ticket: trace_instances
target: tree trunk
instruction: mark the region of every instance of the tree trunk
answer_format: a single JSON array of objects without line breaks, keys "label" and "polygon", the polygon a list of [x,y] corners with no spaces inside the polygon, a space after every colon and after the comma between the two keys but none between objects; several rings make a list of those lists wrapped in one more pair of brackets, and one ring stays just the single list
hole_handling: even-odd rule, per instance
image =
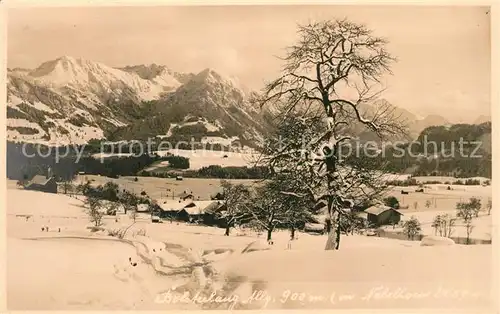
[{"label": "tree trunk", "polygon": [[336,243],[337,237],[334,228],[332,228],[328,234],[327,242],[326,243],[325,250],[333,250],[337,249],[337,245]]},{"label": "tree trunk", "polygon": [[326,219],[326,232],[329,233],[330,233],[331,229],[331,219],[327,218],[329,219]]},{"label": "tree trunk", "polygon": [[341,215],[337,216],[338,222],[335,229],[336,231],[336,244],[335,249],[337,250],[339,249],[341,233],[340,220],[340,216]]},{"label": "tree trunk", "polygon": [[267,241],[271,241],[272,239],[272,234],[273,228],[271,227],[269,227],[267,231]]},{"label": "tree trunk", "polygon": [[328,185],[328,189],[330,193],[328,200],[328,210],[330,225],[328,232],[327,242],[325,246],[325,250],[336,250],[339,248],[340,234],[339,221],[340,217],[335,207],[334,200],[335,195],[333,195],[334,184],[335,164],[335,152],[329,152],[326,158],[326,164],[328,175],[327,174]]},{"label": "tree trunk", "polygon": [[231,226],[227,225],[225,230],[225,234],[223,235],[228,236],[229,236],[230,231],[230,227]]},{"label": "tree trunk", "polygon": [[294,240],[295,238],[295,228],[296,227],[292,226],[291,231],[291,240]]},{"label": "tree trunk", "polygon": [[[330,213],[330,219],[329,217],[330,224],[327,241],[325,246],[325,250],[336,250],[339,248],[340,236],[340,229],[337,221],[339,217],[338,212],[334,211]],[[332,203],[333,205],[333,200]]]}]

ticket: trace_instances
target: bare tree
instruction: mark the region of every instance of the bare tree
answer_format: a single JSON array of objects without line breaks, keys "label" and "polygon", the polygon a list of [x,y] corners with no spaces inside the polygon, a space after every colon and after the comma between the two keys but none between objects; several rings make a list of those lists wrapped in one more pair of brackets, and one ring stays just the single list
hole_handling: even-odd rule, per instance
[{"label": "bare tree", "polygon": [[414,240],[415,236],[416,236],[420,234],[421,230],[421,225],[419,221],[416,217],[412,216],[409,220],[405,221],[404,225],[403,226],[404,233],[407,235],[408,239]]},{"label": "bare tree", "polygon": [[490,199],[489,197],[487,204],[486,203],[487,214],[490,215],[491,215],[492,203],[491,197]]},{"label": "bare tree", "polygon": [[[380,83],[380,78],[386,73],[390,73],[389,66],[394,59],[385,49],[386,40],[375,36],[365,26],[343,20],[310,23],[298,27],[298,42],[289,48],[285,57],[282,76],[268,83],[258,101],[263,106],[275,107],[285,104],[279,110],[284,120],[298,108],[309,110],[313,107],[321,109],[326,123],[322,129],[322,133],[309,143],[316,148],[316,152],[304,151],[303,158],[309,166],[315,170],[317,178],[321,178],[325,181],[324,195],[328,205],[328,214],[334,226],[330,230],[325,250],[338,249],[341,231],[337,231],[345,203],[349,201],[338,187],[346,182],[339,177],[340,171],[337,157],[343,142],[353,139],[352,134],[353,126],[360,126],[374,133],[381,138],[405,131],[394,112],[394,108],[388,105],[373,106],[367,111],[362,110],[380,95],[381,91],[375,89]],[[274,156],[289,154],[293,149],[285,148]]]},{"label": "bare tree", "polygon": [[314,204],[313,200],[307,193],[301,194],[305,189],[299,182],[289,175],[279,174],[266,181],[261,187],[257,187],[246,209],[255,223],[260,225],[262,230],[267,230],[267,241],[271,240],[272,232],[278,227],[285,228],[289,228],[291,232],[291,239],[295,239],[295,232],[297,227],[304,224],[312,217],[312,213],[314,209]]},{"label": "bare tree", "polygon": [[472,198],[467,202],[460,202],[456,204],[457,212],[457,217],[463,218],[464,226],[466,229],[466,244],[470,244],[470,236],[474,227],[472,221],[474,217],[478,217],[478,213],[481,207],[480,200],[476,198]]},{"label": "bare tree", "polygon": [[469,219],[465,221],[465,225],[464,225],[466,229],[466,244],[470,244],[470,236],[474,227],[474,226],[471,219]]},{"label": "bare tree", "polygon": [[102,205],[102,203],[100,199],[91,196],[86,198],[85,205],[87,206],[86,210],[86,214],[87,214],[90,222],[94,223],[94,227],[98,227],[102,225],[102,219],[104,215],[105,214],[101,211]]},{"label": "bare tree", "polygon": [[74,186],[69,181],[65,180],[63,183],[63,186],[64,194],[68,194],[68,191],[71,195],[71,192],[75,191],[74,190]]},{"label": "bare tree", "polygon": [[138,216],[137,209],[133,210],[131,210],[129,214],[129,216],[133,221],[135,223]]},{"label": "bare tree", "polygon": [[137,211],[138,199],[136,195],[126,190],[124,190],[118,197],[119,202],[123,205],[125,213],[126,215],[128,211]]},{"label": "bare tree", "polygon": [[226,225],[225,232],[225,236],[229,236],[230,230],[237,222],[246,217],[248,217],[248,213],[245,212],[245,205],[248,201],[250,197],[250,193],[249,188],[241,184],[237,184],[235,185],[225,180],[221,180],[221,185],[223,190],[225,209],[216,213],[217,217],[225,220]]},{"label": "bare tree", "polygon": [[458,217],[462,218],[464,222],[467,222],[468,220],[472,220],[473,217],[478,217],[478,214],[481,207],[481,203],[479,199],[475,198],[469,198],[471,199],[467,202],[458,202],[456,205],[457,213],[457,217]]},{"label": "bare tree", "polygon": [[435,233],[435,235],[437,235],[439,231],[439,235],[442,236],[442,228],[441,230],[442,220],[441,215],[436,215],[431,225],[434,229]]},{"label": "bare tree", "polygon": [[469,199],[470,207],[473,209],[475,217],[478,217],[482,206],[481,204],[481,200],[479,198],[473,197]]},{"label": "bare tree", "polygon": [[76,188],[76,192],[81,194],[87,196],[88,194],[92,189],[91,182],[89,181],[87,181],[84,183],[79,184]]},{"label": "bare tree", "polygon": [[439,236],[450,237],[454,230],[455,223],[456,219],[452,217],[448,214],[445,214],[441,215],[437,215],[434,219],[432,223],[432,226],[435,230],[435,234],[436,236],[439,232]]},{"label": "bare tree", "polygon": [[118,204],[119,203],[108,201],[104,206],[106,210],[106,214],[109,215],[115,216],[117,214]]},{"label": "bare tree", "polygon": [[256,187],[256,192],[248,203],[243,212],[250,214],[251,224],[255,225],[254,229],[268,232],[267,233],[267,241],[272,240],[272,233],[278,224],[284,225],[284,219],[285,210],[283,205],[278,197],[279,196],[279,192],[270,187],[269,183],[261,187]]},{"label": "bare tree", "polygon": [[[321,128],[323,124],[320,115],[313,111],[305,112],[297,109],[297,114],[288,116],[277,124],[264,143],[263,154],[257,164],[266,165],[270,170],[270,179],[281,181],[283,176],[294,179],[287,184],[277,185],[276,187],[296,201],[304,203],[311,202],[316,203],[315,208],[326,208],[328,213],[328,199],[333,193],[338,216],[338,220],[327,219],[330,227],[334,224],[338,227],[342,224],[342,230],[347,230],[351,233],[360,225],[356,215],[351,212],[354,207],[362,207],[384,197],[386,185],[383,179],[385,166],[381,159],[362,156],[347,156],[337,159],[335,181],[329,186],[334,188],[333,192],[325,182],[325,175],[329,172],[325,171],[324,163],[308,159],[307,154],[321,143],[315,143],[313,149],[303,144],[315,142],[322,133]],[[340,242],[341,227],[335,229],[336,250]],[[294,211],[290,211],[289,217],[296,215]],[[329,232],[332,228],[327,228]]]},{"label": "bare tree", "polygon": [[310,193],[312,191],[309,179],[307,175],[296,169],[294,171],[275,173],[270,178],[266,187],[274,192],[274,196],[279,202],[279,206],[281,206],[280,217],[282,224],[290,230],[290,236],[291,240],[295,240],[295,234],[296,230],[312,220],[314,214],[318,214],[321,209],[316,207],[314,195]]}]

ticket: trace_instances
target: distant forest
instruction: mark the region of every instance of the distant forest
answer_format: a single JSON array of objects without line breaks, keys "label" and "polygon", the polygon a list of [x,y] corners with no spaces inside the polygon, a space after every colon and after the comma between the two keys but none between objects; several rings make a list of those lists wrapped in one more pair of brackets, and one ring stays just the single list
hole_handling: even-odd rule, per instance
[{"label": "distant forest", "polygon": [[[79,162],[75,162],[77,157],[74,146],[70,148],[68,156],[62,157],[56,162],[56,150],[59,150],[59,156],[64,155],[67,147],[53,148],[49,151],[48,147],[26,144],[24,154],[22,150],[23,145],[19,143],[7,142],[7,177],[16,180],[30,178],[37,174],[46,174],[47,168],[51,167],[53,174],[60,180],[68,180],[72,178],[79,172],[113,177],[122,176],[145,176],[168,177],[181,173],[186,177],[232,179],[259,179],[267,177],[268,171],[265,167],[223,167],[216,165],[209,166],[196,170],[188,170],[190,166],[189,159],[184,157],[171,155],[163,156],[144,154],[140,156],[126,157],[106,157],[103,162],[91,156],[101,151],[101,140],[92,140],[85,147],[79,146],[78,150],[85,149]],[[393,173],[409,173],[415,176],[449,176],[460,178],[480,176],[490,178],[492,174],[491,133],[491,122],[478,125],[459,124],[448,127],[442,126],[426,128],[413,145],[407,144],[386,147],[383,153],[369,161],[376,167],[383,165],[386,170]],[[169,165],[158,170],[146,171],[149,166],[162,161],[168,161]],[[458,141],[461,137],[467,143],[463,144],[463,149],[460,154]],[[363,156],[353,156],[351,161],[356,163],[364,159]],[[437,148],[429,144],[424,148],[425,142],[430,143],[437,143]],[[473,152],[476,157],[469,157]],[[34,155],[31,159],[28,155]],[[123,153],[129,152],[124,149]],[[229,148],[220,147],[225,150]]]}]

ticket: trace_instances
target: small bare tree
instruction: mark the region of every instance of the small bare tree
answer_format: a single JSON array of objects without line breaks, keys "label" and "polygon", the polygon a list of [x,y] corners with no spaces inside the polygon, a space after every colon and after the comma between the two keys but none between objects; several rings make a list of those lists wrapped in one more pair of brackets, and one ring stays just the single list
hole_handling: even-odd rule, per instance
[{"label": "small bare tree", "polygon": [[473,217],[478,217],[478,214],[481,207],[481,203],[479,199],[475,198],[471,198],[468,202],[458,202],[456,206],[457,212],[457,217],[458,217],[462,218],[464,222],[467,222],[468,220],[472,220]]},{"label": "small bare tree", "polygon": [[426,208],[430,208],[431,204],[432,204],[430,200],[426,200],[425,205]]},{"label": "small bare tree", "polygon": [[138,213],[136,209],[135,210],[131,210],[129,214],[129,216],[133,221],[135,223],[138,216]]},{"label": "small bare tree", "polygon": [[86,209],[86,214],[88,215],[89,221],[93,223],[95,227],[100,227],[102,224],[102,219],[104,215],[105,214],[101,211],[102,205],[102,204],[101,200],[95,197],[90,196],[86,198],[85,204],[87,208]]},{"label": "small bare tree", "polygon": [[122,193],[118,198],[119,202],[123,205],[125,213],[126,214],[130,211],[136,211],[137,209],[138,201],[138,197],[134,194],[126,190],[122,192]]},{"label": "small bare tree", "polygon": [[490,215],[491,215],[492,206],[492,202],[491,198],[489,198],[487,204],[486,203],[487,214]]},{"label": "small bare tree", "polygon": [[441,215],[436,215],[431,225],[434,229],[435,236],[436,235],[439,233],[440,236],[442,236],[442,228],[441,230],[442,222]]},{"label": "small bare tree", "polygon": [[82,184],[77,185],[76,190],[77,193],[81,193],[83,195],[87,196],[92,189],[92,186],[90,181],[86,181],[85,183],[80,183]]},{"label": "small bare tree", "polygon": [[437,215],[434,219],[432,223],[432,226],[435,230],[435,235],[439,234],[440,236],[449,237],[450,237],[454,230],[455,223],[456,219],[452,217],[448,214],[443,214],[445,215]]},{"label": "small bare tree", "polygon": [[473,223],[472,225],[472,220],[468,219],[469,220],[466,220],[464,225],[466,229],[466,244],[470,244],[471,243],[470,238],[470,236],[474,227]]},{"label": "small bare tree", "polygon": [[470,205],[469,206],[473,209],[475,217],[478,217],[482,206],[481,204],[481,200],[479,198],[473,197],[469,200]]},{"label": "small bare tree", "polygon": [[460,202],[456,204],[457,212],[457,217],[463,218],[464,226],[466,229],[466,244],[470,244],[470,236],[474,227],[472,221],[474,217],[478,217],[478,213],[481,207],[480,200],[476,198],[472,198],[467,202]]},{"label": "small bare tree", "polygon": [[118,207],[118,203],[114,202],[108,201],[104,206],[106,214],[107,215],[115,216],[117,213]]},{"label": "small bare tree", "polygon": [[68,192],[69,192],[71,196],[71,194],[74,190],[75,189],[72,183],[66,180],[65,180],[62,185],[63,185],[64,194],[68,194]]},{"label": "small bare tree", "polygon": [[404,225],[403,226],[404,233],[407,235],[408,239],[414,240],[415,236],[416,236],[420,234],[421,230],[421,225],[419,221],[416,217],[412,216],[409,220],[405,221]]},{"label": "small bare tree", "polygon": [[272,232],[278,227],[291,229],[291,239],[295,239],[295,231],[298,224],[304,224],[311,215],[314,204],[313,199],[306,194],[302,195],[300,194],[306,190],[302,187],[289,175],[279,174],[266,181],[262,186],[256,188],[246,209],[255,223],[261,225],[261,229],[267,231],[267,240],[270,241],[272,237]]},{"label": "small bare tree", "polygon": [[452,234],[454,231],[455,224],[456,220],[457,219],[448,214],[446,214],[442,216],[443,227],[442,225],[443,233],[443,235],[449,238]]},{"label": "small bare tree", "polygon": [[223,190],[225,210],[216,213],[217,217],[225,220],[226,225],[225,232],[224,236],[229,236],[230,232],[230,229],[234,227],[237,222],[246,217],[248,217],[248,214],[245,210],[245,205],[249,200],[250,196],[250,192],[248,188],[242,184],[237,184],[235,185],[225,180],[221,180],[221,185]]}]

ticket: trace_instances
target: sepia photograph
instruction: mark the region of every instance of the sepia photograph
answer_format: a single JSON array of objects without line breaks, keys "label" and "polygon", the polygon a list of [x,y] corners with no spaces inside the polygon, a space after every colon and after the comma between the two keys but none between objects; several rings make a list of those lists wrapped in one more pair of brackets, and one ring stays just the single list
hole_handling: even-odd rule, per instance
[{"label": "sepia photograph", "polygon": [[323,4],[319,5],[116,5],[46,6],[1,4],[6,20],[5,128],[6,132],[6,303],[8,311],[59,310],[377,310],[466,310],[476,313],[493,312],[495,303],[494,222],[492,183],[492,31],[490,6],[372,5]]}]

